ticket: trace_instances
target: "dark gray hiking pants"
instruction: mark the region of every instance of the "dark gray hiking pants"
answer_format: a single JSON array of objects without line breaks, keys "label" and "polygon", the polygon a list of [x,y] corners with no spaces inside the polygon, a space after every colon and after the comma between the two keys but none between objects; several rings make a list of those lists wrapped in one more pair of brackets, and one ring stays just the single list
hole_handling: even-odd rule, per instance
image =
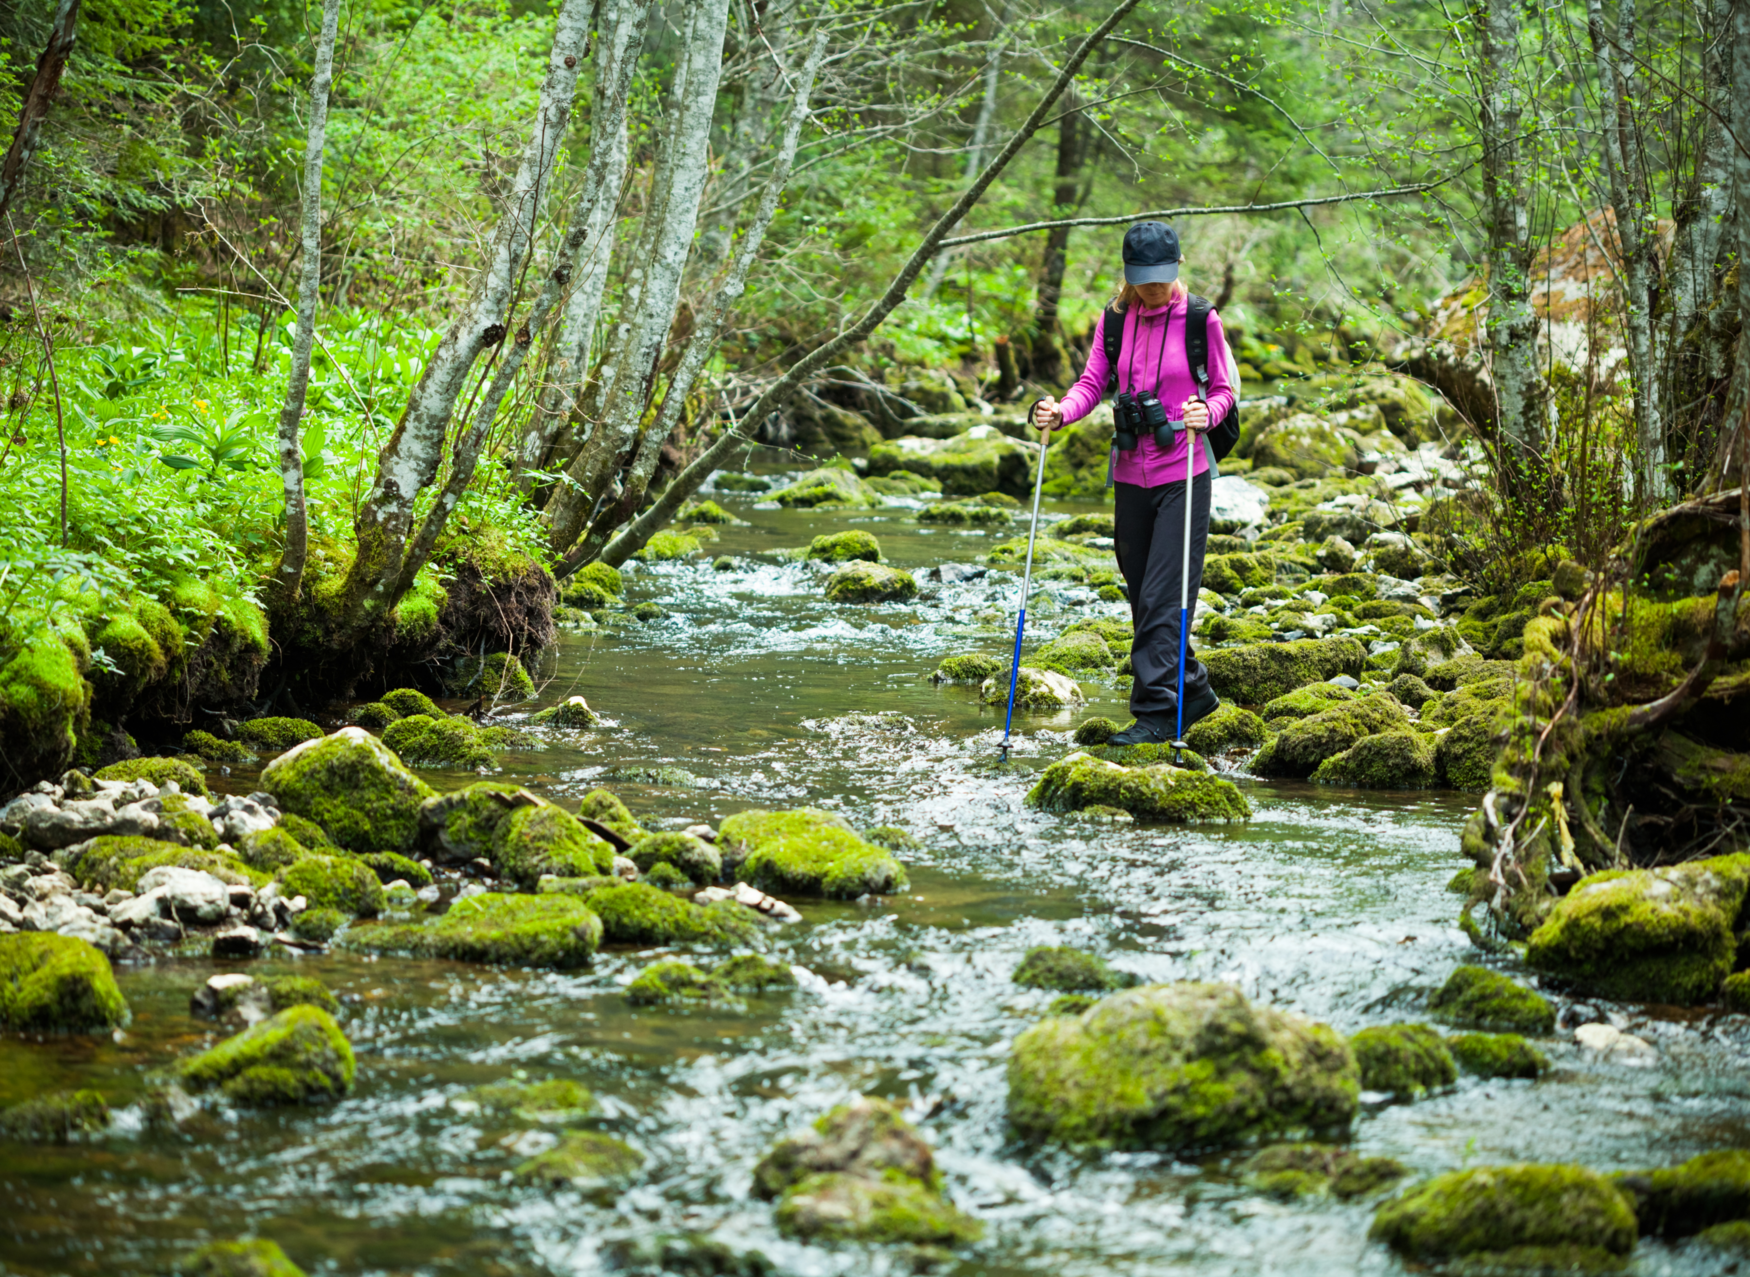
[{"label": "dark gray hiking pants", "polygon": [[[1128,588],[1134,628],[1132,659],[1134,681],[1129,702],[1133,715],[1176,715],[1180,616],[1180,583],[1185,517],[1185,483],[1181,481],[1154,487],[1115,483],[1115,538],[1117,563]],[[1197,594],[1201,586],[1210,512],[1211,479],[1207,470],[1193,479],[1192,530],[1187,626],[1195,621]],[[1206,668],[1188,652],[1185,685],[1188,700],[1209,683]]]}]

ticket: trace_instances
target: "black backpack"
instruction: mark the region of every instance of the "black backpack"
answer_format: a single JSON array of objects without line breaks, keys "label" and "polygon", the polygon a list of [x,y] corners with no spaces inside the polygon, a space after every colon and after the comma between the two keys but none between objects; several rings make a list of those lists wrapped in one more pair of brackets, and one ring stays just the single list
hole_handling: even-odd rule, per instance
[{"label": "black backpack", "polygon": [[[1187,361],[1194,381],[1206,395],[1209,384],[1208,367],[1208,319],[1214,308],[1208,300],[1196,295],[1189,295],[1185,339]],[[1110,372],[1106,391],[1109,395],[1117,390],[1119,361],[1122,355],[1124,314],[1107,307],[1102,334]],[[1234,407],[1206,433],[1206,437],[1214,459],[1218,461],[1228,456],[1239,439],[1240,424],[1237,397]]]}]

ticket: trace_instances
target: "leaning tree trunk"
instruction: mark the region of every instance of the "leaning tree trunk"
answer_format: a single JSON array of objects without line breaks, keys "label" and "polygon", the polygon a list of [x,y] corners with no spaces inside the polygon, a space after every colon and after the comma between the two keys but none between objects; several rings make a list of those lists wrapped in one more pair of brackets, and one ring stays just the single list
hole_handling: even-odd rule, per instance
[{"label": "leaning tree trunk", "polygon": [[[1067,264],[1068,226],[1055,226],[1047,233],[1037,294],[1029,374],[1035,379],[1055,386],[1067,381],[1065,356],[1058,314]],[[1070,105],[1060,121],[1053,193],[1054,218],[1063,219],[1072,216],[1079,200],[1081,176],[1086,159],[1090,127],[1083,119],[1070,89]]]},{"label": "leaning tree trunk", "polygon": [[270,583],[281,605],[297,603],[308,552],[308,528],[300,422],[306,401],[321,277],[321,201],[323,157],[334,46],[337,32],[339,0],[326,0],[311,84],[306,149],[301,234],[303,256],[291,368],[278,425],[279,454],[285,510],[285,537],[283,550]]},{"label": "leaning tree trunk", "polygon": [[0,221],[4,221],[22,181],[23,175],[38,146],[41,125],[57,91],[67,62],[75,45],[77,22],[81,0],[59,0],[47,42],[38,60],[36,73],[21,105],[18,127],[0,166]]}]

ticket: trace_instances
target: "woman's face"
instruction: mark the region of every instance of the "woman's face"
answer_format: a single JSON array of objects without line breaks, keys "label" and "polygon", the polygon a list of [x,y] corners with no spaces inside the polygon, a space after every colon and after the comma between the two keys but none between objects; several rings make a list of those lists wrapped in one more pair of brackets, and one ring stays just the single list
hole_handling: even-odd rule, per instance
[{"label": "woman's face", "polygon": [[1144,306],[1151,309],[1157,308],[1168,304],[1171,298],[1173,286],[1172,282],[1158,283],[1136,284],[1137,292]]}]

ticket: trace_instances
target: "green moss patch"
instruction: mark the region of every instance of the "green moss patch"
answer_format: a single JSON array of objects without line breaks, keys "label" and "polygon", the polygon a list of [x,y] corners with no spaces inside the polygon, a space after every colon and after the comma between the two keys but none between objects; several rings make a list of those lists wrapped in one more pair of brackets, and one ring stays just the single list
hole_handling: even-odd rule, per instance
[{"label": "green moss patch", "polygon": [[1636,1218],[1626,1197],[1605,1178],[1580,1166],[1520,1164],[1461,1171],[1443,1175],[1382,1206],[1369,1233],[1409,1260],[1424,1263],[1464,1262],[1480,1268],[1492,1265],[1533,1270],[1586,1271],[1581,1262],[1598,1269],[1629,1253],[1637,1237]]},{"label": "green moss patch", "polygon": [[1750,1149],[1732,1149],[1704,1153],[1678,1166],[1616,1177],[1617,1184],[1630,1195],[1643,1233],[1674,1238],[1689,1236],[1711,1227],[1736,1220],[1750,1220]]},{"label": "green moss patch", "polygon": [[1288,724],[1254,757],[1249,768],[1259,776],[1301,778],[1310,777],[1322,762],[1348,750],[1367,737],[1395,729],[1408,730],[1408,720],[1402,706],[1388,695],[1375,694],[1353,702],[1341,703]]},{"label": "green moss patch", "polygon": [[195,730],[184,734],[183,749],[187,753],[196,755],[208,762],[232,765],[245,765],[257,761],[257,755],[239,742],[220,739],[209,732]]},{"label": "green moss patch", "polygon": [[1262,705],[1307,684],[1322,683],[1340,674],[1359,675],[1367,657],[1366,649],[1354,638],[1342,637],[1327,639],[1305,639],[1284,643],[1266,643],[1199,653],[1209,671],[1210,684],[1221,698],[1250,706]]},{"label": "green moss patch", "polygon": [[103,1033],[127,1023],[130,1012],[114,978],[108,958],[90,943],[73,937],[41,933],[0,934],[0,1029],[10,1032],[36,1034]]},{"label": "green moss patch", "polygon": [[1439,1019],[1459,1027],[1495,1032],[1547,1035],[1554,1030],[1554,1007],[1540,995],[1519,985],[1504,975],[1476,966],[1461,966],[1454,971],[1439,991],[1430,999],[1429,1008]]},{"label": "green moss patch", "polygon": [[99,1133],[111,1125],[111,1112],[102,1094],[92,1089],[44,1095],[0,1111],[0,1138],[39,1144],[64,1144],[78,1136]]},{"label": "green moss patch", "polygon": [[597,821],[630,842],[636,842],[648,833],[639,825],[623,802],[611,792],[605,789],[595,789],[584,796],[577,815]]},{"label": "green moss patch", "polygon": [[1453,1084],[1457,1076],[1456,1064],[1448,1047],[1438,1033],[1424,1025],[1398,1024],[1366,1028],[1351,1037],[1350,1042],[1360,1069],[1361,1084],[1364,1089],[1410,1097]]},{"label": "green moss patch", "polygon": [[168,782],[175,781],[182,792],[204,796],[209,794],[203,775],[192,765],[178,758],[160,757],[148,757],[121,761],[102,768],[94,774],[94,779],[128,782],[144,779],[161,788]]},{"label": "green moss patch", "polygon": [[618,944],[639,945],[698,943],[726,946],[764,944],[760,923],[751,911],[729,900],[703,906],[676,897],[645,883],[615,881],[590,892],[584,899],[601,919],[605,941]]},{"label": "green moss patch", "polygon": [[351,858],[308,855],[278,873],[282,894],[288,897],[303,895],[311,908],[331,908],[356,917],[375,917],[382,911],[385,901],[382,883],[371,867]]},{"label": "green moss patch", "polygon": [[538,1082],[512,1080],[478,1087],[469,1092],[467,1098],[489,1112],[522,1121],[547,1124],[577,1121],[592,1116],[600,1109],[596,1099],[584,1085],[572,1079],[551,1078]]},{"label": "green moss patch", "polygon": [[1193,725],[1185,734],[1185,742],[1192,750],[1205,757],[1215,757],[1235,749],[1259,747],[1267,741],[1269,733],[1264,720],[1259,715],[1239,706],[1224,704]]},{"label": "green moss patch", "polygon": [[442,916],[421,924],[353,928],[343,939],[343,948],[366,952],[403,952],[416,956],[493,964],[567,969],[587,966],[600,943],[603,929],[601,921],[583,899],[560,893],[533,895],[487,893],[456,901]]},{"label": "green moss patch", "polygon": [[[648,872],[660,863],[672,866],[694,884],[704,885],[717,881],[722,872],[722,857],[715,847],[694,836],[679,832],[665,832],[650,835],[633,844],[626,854],[642,872]],[[611,872],[611,859],[609,867],[599,872]]]},{"label": "green moss patch", "polygon": [[819,536],[811,542],[806,555],[808,559],[836,563],[858,561],[879,562],[882,556],[878,540],[873,534],[862,530],[848,530]]},{"label": "green moss patch", "polygon": [[630,1004],[637,1006],[717,1001],[727,993],[724,986],[709,973],[687,962],[671,959],[658,962],[640,972],[626,988],[625,996]]},{"label": "green moss patch", "polygon": [[1092,991],[1104,992],[1136,985],[1139,981],[1134,975],[1113,971],[1102,958],[1068,947],[1037,946],[1029,950],[1012,975],[1014,983],[1027,987],[1063,992]]},{"label": "green moss patch", "polygon": [[863,604],[906,601],[915,597],[919,591],[915,580],[908,572],[876,563],[857,561],[842,566],[829,577],[824,588],[826,599],[834,603]]},{"label": "green moss patch", "polygon": [[280,753],[306,741],[321,739],[325,734],[322,728],[309,720],[287,717],[264,717],[243,722],[238,729],[239,739],[249,748],[265,753]]},{"label": "green moss patch", "polygon": [[1467,1073],[1486,1078],[1538,1078],[1549,1070],[1550,1062],[1544,1054],[1517,1034],[1468,1033],[1446,1038],[1446,1045],[1458,1065]]},{"label": "green moss patch", "polygon": [[1419,789],[1434,785],[1437,774],[1435,744],[1422,733],[1403,730],[1365,737],[1346,750],[1328,758],[1315,769],[1310,778],[1313,782],[1376,789]]},{"label": "green moss patch", "polygon": [[569,1188],[597,1198],[611,1198],[631,1183],[643,1165],[644,1156],[623,1140],[598,1132],[574,1131],[566,1134],[558,1145],[521,1163],[513,1173],[517,1182]]},{"label": "green moss patch", "polygon": [[516,807],[496,823],[492,837],[490,856],[496,872],[530,888],[545,874],[573,877],[612,873],[614,848],[561,808],[546,803]]},{"label": "green moss patch", "polygon": [[904,867],[886,851],[862,839],[839,817],[815,808],[775,812],[756,809],[730,816],[720,827],[719,846],[730,848],[738,859],[737,878],[776,895],[797,894],[847,899],[867,894],[889,894],[907,889]]},{"label": "green moss patch", "polygon": [[304,1273],[285,1254],[278,1244],[269,1239],[256,1239],[210,1242],[196,1249],[182,1260],[177,1270],[180,1277],[305,1277]]},{"label": "green moss patch", "polygon": [[359,727],[348,727],[320,740],[307,742],[278,757],[262,772],[261,788],[274,794],[282,810],[313,821],[341,847],[357,853],[403,850],[412,845],[418,826],[420,804],[434,791],[406,768],[390,749]]},{"label": "green moss patch", "polygon": [[1248,802],[1232,782],[1214,775],[1163,764],[1130,768],[1083,753],[1074,753],[1048,767],[1025,799],[1028,804],[1044,810],[1065,813],[1098,806],[1123,810],[1138,818],[1174,823],[1201,821],[1248,819],[1252,813]]},{"label": "green moss patch", "polygon": [[405,762],[417,766],[447,767],[472,770],[496,767],[496,752],[483,737],[480,729],[467,719],[447,716],[436,720],[421,713],[402,718],[390,724],[383,732],[383,743]]},{"label": "green moss patch", "polygon": [[328,1013],[313,1005],[297,1005],[274,1015],[178,1066],[179,1079],[192,1090],[218,1089],[235,1102],[254,1106],[323,1102],[339,1099],[351,1089],[355,1071],[353,1052],[344,1034]]},{"label": "green moss patch", "polygon": [[1241,1165],[1242,1181],[1249,1187],[1276,1198],[1293,1199],[1327,1195],[1347,1200],[1385,1190],[1408,1174],[1408,1169],[1397,1160],[1381,1157],[1364,1157],[1348,1149],[1324,1144],[1297,1143],[1271,1146],[1254,1155]]}]

